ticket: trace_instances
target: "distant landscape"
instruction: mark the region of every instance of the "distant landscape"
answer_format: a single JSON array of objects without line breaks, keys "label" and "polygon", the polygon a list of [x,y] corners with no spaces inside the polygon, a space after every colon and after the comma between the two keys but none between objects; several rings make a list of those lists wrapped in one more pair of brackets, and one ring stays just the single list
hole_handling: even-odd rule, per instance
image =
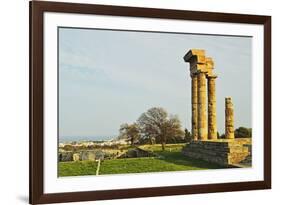
[{"label": "distant landscape", "polygon": [[105,141],[110,140],[116,138],[116,136],[112,135],[108,136],[60,136],[59,139],[59,143],[75,142],[88,141]]}]

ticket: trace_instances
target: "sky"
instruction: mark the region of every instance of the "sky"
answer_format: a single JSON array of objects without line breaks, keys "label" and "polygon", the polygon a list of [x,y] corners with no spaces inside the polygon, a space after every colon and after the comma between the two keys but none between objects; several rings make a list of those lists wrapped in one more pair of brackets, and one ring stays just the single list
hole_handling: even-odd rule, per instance
[{"label": "sky", "polygon": [[124,123],[134,123],[142,113],[153,107],[163,107],[170,114],[177,114],[182,123],[182,127],[191,130],[191,81],[188,63],[184,62],[183,57],[191,48],[202,49],[206,50],[206,55],[213,58],[215,65],[214,71],[217,75],[216,84],[217,110],[217,123],[219,134],[224,133],[224,97],[232,97],[234,106],[235,129],[241,126],[251,127],[251,75],[252,65],[251,58],[252,41],[251,37],[222,36],[149,32],[120,31],[71,28],[59,28],[59,136],[113,136],[118,135],[120,125]]}]

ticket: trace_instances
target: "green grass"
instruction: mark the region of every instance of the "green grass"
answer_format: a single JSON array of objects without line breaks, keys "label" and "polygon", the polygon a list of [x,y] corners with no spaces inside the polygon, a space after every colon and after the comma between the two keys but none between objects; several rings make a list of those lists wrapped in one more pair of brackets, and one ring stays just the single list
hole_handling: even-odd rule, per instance
[{"label": "green grass", "polygon": [[159,172],[172,171],[194,170],[213,169],[218,169],[223,167],[207,162],[200,160],[188,158],[182,155],[181,150],[185,144],[168,144],[163,152],[161,145],[148,145],[140,146],[140,148],[151,151],[159,157],[155,157],[133,158],[123,159],[105,160],[101,165],[100,174],[109,174],[132,173]]},{"label": "green grass", "polygon": [[165,159],[155,158],[128,158],[130,159],[125,159],[105,160],[101,165],[100,174],[112,174],[131,173],[135,173],[156,172],[175,171],[194,170],[198,170],[214,168],[220,168],[218,167],[212,166],[212,167],[207,163],[202,163],[195,162],[191,160],[185,160],[169,161]]},{"label": "green grass", "polygon": [[93,161],[81,161],[77,162],[60,162],[59,165],[59,175],[60,177],[67,176],[77,176],[90,175],[94,175],[96,174],[97,162]]},{"label": "green grass", "polygon": [[138,173],[151,172],[168,171],[172,171],[181,170],[181,166],[176,166],[170,163],[166,163],[165,161],[159,159],[147,157],[145,158],[135,158],[123,159],[109,160],[105,160],[101,165],[100,174],[111,174],[132,173]]},{"label": "green grass", "polygon": [[[212,169],[216,169],[223,168],[221,166],[200,160],[192,159],[182,155],[181,151],[184,145],[185,144],[167,144],[165,151],[162,151],[161,145],[146,145],[140,146],[140,148],[151,151],[156,154],[157,157],[130,158],[122,159],[118,159],[104,160],[101,164],[100,170],[99,174],[115,174],[136,173],[155,172],[176,171],[195,170]],[[96,173],[97,162],[85,161],[78,162],[59,162],[59,176],[68,176],[91,175],[95,175]]]}]

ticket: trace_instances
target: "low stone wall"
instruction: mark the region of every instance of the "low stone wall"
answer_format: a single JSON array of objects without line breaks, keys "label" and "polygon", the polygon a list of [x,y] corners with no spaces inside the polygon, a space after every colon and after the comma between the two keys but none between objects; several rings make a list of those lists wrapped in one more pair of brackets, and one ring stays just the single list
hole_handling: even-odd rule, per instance
[{"label": "low stone wall", "polygon": [[94,160],[92,161],[96,160],[101,159],[99,160],[110,159],[114,159],[119,157],[125,153],[127,151],[123,151],[117,150],[119,151],[113,150],[85,150],[83,151],[75,151],[77,152],[69,151],[65,151],[59,152],[58,159],[60,162],[75,161]]},{"label": "low stone wall", "polygon": [[73,160],[73,152],[60,152],[58,156],[60,162],[74,161]]},{"label": "low stone wall", "polygon": [[97,160],[95,159],[99,158],[101,157],[96,155],[100,154],[96,151],[85,151],[75,152],[69,151],[67,152],[60,152],[58,157],[60,162],[75,161],[92,160]]},{"label": "low stone wall", "polygon": [[251,138],[240,138],[238,139],[223,139],[203,141],[193,141],[188,144],[183,148],[182,153],[186,156],[193,158],[202,160],[214,163],[224,166],[228,166],[235,165],[240,163],[248,157],[248,165],[251,166]]}]

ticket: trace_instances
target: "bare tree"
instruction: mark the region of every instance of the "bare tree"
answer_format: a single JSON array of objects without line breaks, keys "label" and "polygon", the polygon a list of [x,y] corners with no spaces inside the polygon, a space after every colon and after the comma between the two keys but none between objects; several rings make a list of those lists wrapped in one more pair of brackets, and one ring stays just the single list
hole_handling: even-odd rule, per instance
[{"label": "bare tree", "polygon": [[141,115],[137,121],[139,125],[142,135],[150,138],[151,140],[155,138],[156,142],[160,142],[162,145],[162,150],[166,150],[165,149],[166,142],[169,137],[181,136],[185,135],[181,128],[181,124],[180,121],[176,115],[172,115],[168,116],[168,114],[166,110],[162,108],[157,108],[155,107],[150,109],[146,112]]},{"label": "bare tree", "polygon": [[119,135],[119,139],[128,139],[126,140],[130,141],[131,145],[135,145],[133,144],[139,139],[140,135],[138,124],[134,123],[132,124],[128,124],[126,123],[121,125],[119,130],[120,134]]}]

